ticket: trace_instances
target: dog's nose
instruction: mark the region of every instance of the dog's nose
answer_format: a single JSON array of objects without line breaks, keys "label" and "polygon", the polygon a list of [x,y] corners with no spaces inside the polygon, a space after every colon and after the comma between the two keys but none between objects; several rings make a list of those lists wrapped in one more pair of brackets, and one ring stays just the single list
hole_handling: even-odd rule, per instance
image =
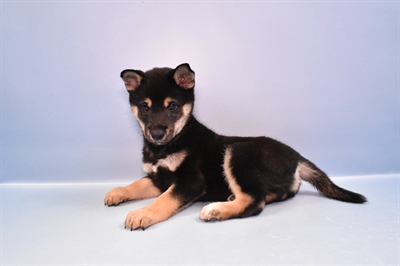
[{"label": "dog's nose", "polygon": [[163,129],[154,129],[150,131],[150,134],[153,140],[158,141],[163,139],[165,135],[165,130]]}]

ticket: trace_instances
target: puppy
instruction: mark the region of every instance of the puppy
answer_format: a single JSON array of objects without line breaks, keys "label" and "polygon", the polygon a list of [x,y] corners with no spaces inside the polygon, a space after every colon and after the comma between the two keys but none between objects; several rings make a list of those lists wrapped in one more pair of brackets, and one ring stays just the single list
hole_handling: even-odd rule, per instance
[{"label": "puppy", "polygon": [[195,73],[188,64],[182,64],[174,69],[168,68],[155,68],[146,72],[138,70],[125,70],[120,74],[129,94],[129,100],[132,111],[138,122],[143,133],[143,169],[147,176],[125,187],[115,188],[106,194],[104,201],[106,206],[115,206],[123,202],[153,197],[157,197],[153,203],[147,207],[130,212],[125,221],[125,229],[145,229],[152,225],[166,220],[176,213],[197,201],[213,201],[201,210],[200,219],[204,221],[224,220],[234,218],[241,218],[259,214],[267,204],[295,197],[303,180],[309,182],[326,197],[346,202],[363,203],[367,201],[364,196],[341,188],[334,184],[323,171],[290,147],[276,140],[266,137],[230,137],[217,134],[196,120],[192,113],[194,104]]}]

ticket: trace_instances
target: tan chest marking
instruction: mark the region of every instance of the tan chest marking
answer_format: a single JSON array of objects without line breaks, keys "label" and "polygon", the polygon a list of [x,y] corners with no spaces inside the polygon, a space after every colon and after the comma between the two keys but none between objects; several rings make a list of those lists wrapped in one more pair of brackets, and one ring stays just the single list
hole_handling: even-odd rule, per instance
[{"label": "tan chest marking", "polygon": [[173,172],[175,172],[182,163],[186,157],[187,156],[187,152],[188,151],[184,150],[179,152],[168,155],[166,158],[160,159],[158,160],[156,164],[147,163],[143,163],[143,169],[147,174],[156,173],[157,173],[159,167],[167,168],[169,170]]}]

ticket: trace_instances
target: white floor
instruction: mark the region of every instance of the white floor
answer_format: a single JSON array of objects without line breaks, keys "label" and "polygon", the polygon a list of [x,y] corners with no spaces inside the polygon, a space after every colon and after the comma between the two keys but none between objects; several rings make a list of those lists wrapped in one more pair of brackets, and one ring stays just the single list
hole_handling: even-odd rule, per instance
[{"label": "white floor", "polygon": [[151,227],[144,231],[134,231],[124,230],[123,223],[126,215],[129,211],[149,204],[153,200],[148,200],[126,203],[117,207],[104,207],[103,198],[106,192],[116,185],[111,184],[31,185],[18,185],[2,184],[1,189],[1,265],[75,265],[79,264],[102,265],[281,265],[399,265],[399,175],[387,176],[340,178],[333,180],[340,186],[364,194],[370,201],[362,205],[345,203],[327,199],[321,196],[308,184],[304,182],[298,195],[293,199],[284,202],[268,205],[262,213],[255,217],[222,222],[206,223],[198,219],[199,212],[206,203],[197,203],[173,217],[169,220]]}]

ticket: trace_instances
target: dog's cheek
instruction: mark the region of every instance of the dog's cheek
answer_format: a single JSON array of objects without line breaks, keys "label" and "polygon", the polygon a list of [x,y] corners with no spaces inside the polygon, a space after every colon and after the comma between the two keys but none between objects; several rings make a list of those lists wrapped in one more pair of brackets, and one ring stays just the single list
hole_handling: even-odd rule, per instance
[{"label": "dog's cheek", "polygon": [[175,129],[174,134],[176,135],[180,133],[180,132],[186,124],[187,121],[190,116],[192,108],[192,104],[190,103],[186,103],[182,108],[179,116],[174,124],[175,124]]},{"label": "dog's cheek", "polygon": [[174,124],[176,124],[178,122],[179,118],[183,116],[183,112],[180,110],[169,114],[169,118],[171,123]]},{"label": "dog's cheek", "polygon": [[143,132],[145,132],[145,122],[143,120],[145,119],[140,118],[141,115],[139,113],[139,108],[137,106],[133,105],[131,107],[132,112],[134,116],[138,122]]}]

